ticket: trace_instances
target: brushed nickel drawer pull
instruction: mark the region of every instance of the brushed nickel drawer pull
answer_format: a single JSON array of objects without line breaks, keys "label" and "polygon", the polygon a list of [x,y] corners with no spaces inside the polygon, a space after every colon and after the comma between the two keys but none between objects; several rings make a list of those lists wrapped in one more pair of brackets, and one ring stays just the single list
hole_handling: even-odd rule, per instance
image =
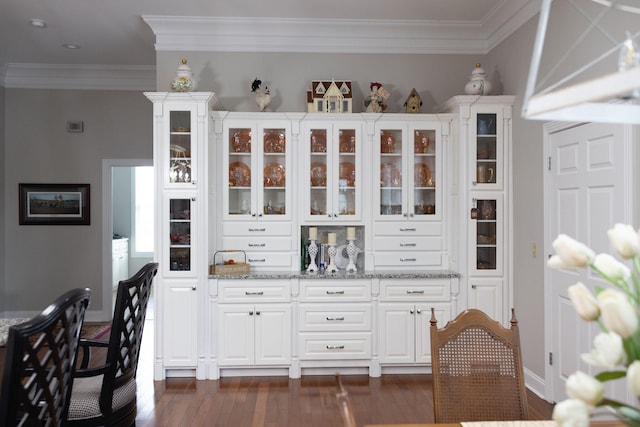
[{"label": "brushed nickel drawer pull", "polygon": [[266,231],[266,228],[262,227],[263,228],[249,228],[249,231],[252,232],[262,232]]},{"label": "brushed nickel drawer pull", "polygon": [[414,232],[418,230],[415,228],[411,228],[401,227],[400,230],[402,232]]},{"label": "brushed nickel drawer pull", "polygon": [[266,243],[249,243],[248,246],[251,247],[265,247],[266,245]]},{"label": "brushed nickel drawer pull", "polygon": [[409,294],[424,294],[425,291],[423,290],[407,290],[406,293]]},{"label": "brushed nickel drawer pull", "polygon": [[401,258],[400,261],[403,262],[416,262],[416,258]]},{"label": "brushed nickel drawer pull", "polygon": [[415,243],[400,243],[400,247],[416,247],[417,244]]},{"label": "brushed nickel drawer pull", "polygon": [[249,296],[260,295],[264,295],[264,291],[245,291],[245,295]]},{"label": "brushed nickel drawer pull", "polygon": [[249,262],[254,263],[262,263],[266,262],[266,259],[262,258],[264,259],[249,259]]},{"label": "brushed nickel drawer pull", "polygon": [[326,294],[329,295],[342,295],[346,292],[343,290],[339,291],[326,291]]},{"label": "brushed nickel drawer pull", "polygon": [[343,349],[346,347],[343,345],[328,345],[325,347],[329,350],[339,349]]},{"label": "brushed nickel drawer pull", "polygon": [[344,321],[345,319],[345,317],[326,317],[326,320],[329,321]]}]

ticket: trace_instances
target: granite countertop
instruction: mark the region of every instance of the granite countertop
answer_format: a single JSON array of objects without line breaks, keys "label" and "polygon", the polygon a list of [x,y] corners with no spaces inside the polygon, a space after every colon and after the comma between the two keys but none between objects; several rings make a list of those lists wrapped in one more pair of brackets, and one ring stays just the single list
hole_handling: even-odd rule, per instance
[{"label": "granite countertop", "polygon": [[397,271],[383,271],[347,273],[343,270],[336,273],[319,272],[315,273],[307,273],[306,271],[258,272],[253,272],[248,274],[234,275],[209,275],[209,278],[216,279],[370,279],[375,278],[382,279],[387,278],[406,279],[419,278],[417,279],[432,278],[458,278],[462,275],[456,272],[448,270],[424,270],[407,272]]}]

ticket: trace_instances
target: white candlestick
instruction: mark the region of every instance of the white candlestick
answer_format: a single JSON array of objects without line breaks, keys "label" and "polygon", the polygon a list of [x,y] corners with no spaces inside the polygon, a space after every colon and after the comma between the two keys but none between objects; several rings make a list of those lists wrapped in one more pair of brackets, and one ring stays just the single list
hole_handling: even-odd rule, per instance
[{"label": "white candlestick", "polygon": [[309,230],[309,240],[317,240],[317,228],[315,227],[310,227]]},{"label": "white candlestick", "polygon": [[355,227],[348,227],[347,230],[347,239],[355,239]]},{"label": "white candlestick", "polygon": [[331,245],[336,245],[336,233],[328,233],[328,244]]}]

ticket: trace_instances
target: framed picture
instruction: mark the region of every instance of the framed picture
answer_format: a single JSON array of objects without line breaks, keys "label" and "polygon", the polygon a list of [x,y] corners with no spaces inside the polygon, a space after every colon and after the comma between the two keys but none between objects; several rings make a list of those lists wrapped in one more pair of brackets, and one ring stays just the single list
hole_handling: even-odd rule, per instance
[{"label": "framed picture", "polygon": [[90,225],[90,184],[26,184],[20,183],[19,188],[19,225]]}]

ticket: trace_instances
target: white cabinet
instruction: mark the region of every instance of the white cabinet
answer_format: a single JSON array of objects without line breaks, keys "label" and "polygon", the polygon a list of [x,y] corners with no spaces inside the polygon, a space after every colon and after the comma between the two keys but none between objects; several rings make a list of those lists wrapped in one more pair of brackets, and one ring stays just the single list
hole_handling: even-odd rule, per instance
[{"label": "white cabinet", "polygon": [[[480,308],[498,322],[506,322],[509,318],[509,310],[512,305],[511,287],[512,279],[512,235],[510,231],[512,220],[512,182],[511,148],[513,96],[456,96],[440,107],[441,111],[455,113],[454,137],[458,140],[458,147],[454,157],[460,159],[460,167],[454,171],[454,186],[460,190],[460,197],[455,199],[454,208],[460,221],[455,245],[459,252],[459,270],[468,279],[463,288],[469,308]],[[467,221],[467,227],[462,226],[462,221]]]},{"label": "white cabinet", "polygon": [[434,307],[439,324],[444,324],[451,319],[451,305],[448,301],[451,297],[451,289],[449,280],[408,279],[404,280],[395,280],[383,279],[380,284],[381,293],[378,315],[378,327],[379,355],[381,365],[414,365],[431,364],[429,330],[431,314],[430,309]]},{"label": "white cabinet", "polygon": [[288,280],[253,280],[246,282],[231,280],[219,280],[217,285],[219,298],[218,311],[218,339],[219,365],[221,369],[232,367],[276,366],[288,368],[291,361],[291,308],[290,304],[291,286]]},{"label": "white cabinet", "polygon": [[114,291],[116,290],[120,281],[129,278],[129,273],[128,269],[129,261],[129,239],[127,238],[112,239],[112,286]]},{"label": "white cabinet", "polygon": [[340,222],[351,222],[360,220],[362,216],[362,197],[363,179],[362,158],[364,150],[364,142],[362,132],[363,120],[346,120],[338,116],[324,117],[310,114],[302,123],[303,128],[301,136],[301,158],[302,170],[299,176],[302,202],[301,207],[301,218],[305,221],[313,223]]},{"label": "white cabinet", "polygon": [[213,93],[204,92],[171,93],[165,92],[146,92],[146,96],[153,102],[153,136],[154,168],[156,175],[155,257],[159,260],[161,268],[156,279],[155,292],[156,304],[154,378],[159,381],[174,374],[183,375],[187,371],[202,380],[205,376],[204,368],[198,361],[204,359],[205,346],[202,341],[205,309],[203,294],[207,277],[207,242],[208,212],[206,200],[208,187],[205,177],[209,130],[209,111],[217,102]]}]

